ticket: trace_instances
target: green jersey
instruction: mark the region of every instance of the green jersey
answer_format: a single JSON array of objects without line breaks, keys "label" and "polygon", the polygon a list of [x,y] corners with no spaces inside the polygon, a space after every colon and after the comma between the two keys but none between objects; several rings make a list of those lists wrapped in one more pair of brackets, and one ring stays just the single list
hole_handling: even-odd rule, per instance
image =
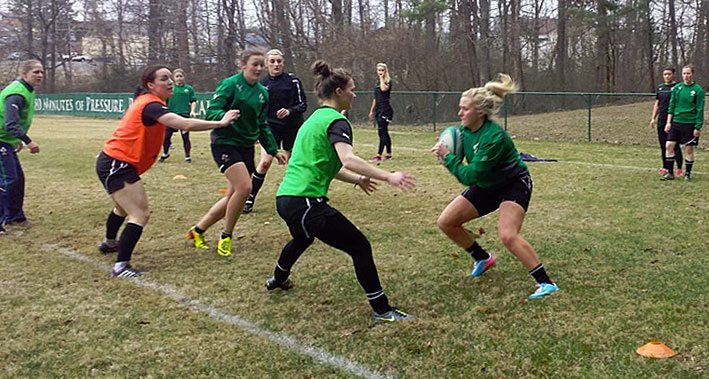
[{"label": "green jersey", "polygon": [[212,130],[211,135],[212,144],[221,145],[229,145],[241,148],[252,148],[257,139],[269,155],[275,155],[278,150],[275,140],[268,126],[267,120],[268,102],[268,90],[258,82],[250,84],[244,79],[243,71],[219,82],[212,98],[206,111],[206,120],[220,120],[227,111],[233,109],[238,109],[240,113],[239,117],[230,126]]},{"label": "green jersey", "polygon": [[[339,157],[328,135],[328,129],[336,120],[344,120],[349,124],[348,119],[332,107],[323,106],[314,111],[299,129],[283,180],[277,191],[277,196],[327,197],[328,190],[330,184],[342,167]],[[351,141],[351,134],[347,138]]]},{"label": "green jersey", "polygon": [[487,118],[479,129],[474,132],[463,126],[458,127],[462,135],[462,142],[464,157],[468,164],[463,164],[462,159],[451,153],[445,156],[443,162],[446,168],[464,185],[476,185],[482,188],[491,188],[508,183],[527,171],[527,166],[521,159],[517,150],[508,133],[501,128],[499,124]]},{"label": "green jersey", "polygon": [[25,101],[25,105],[23,109],[20,110],[20,125],[26,134],[31,125],[35,109],[35,101],[36,93],[18,80],[15,80],[0,92],[0,120],[4,120],[0,128],[0,141],[15,146],[21,141],[6,130],[4,122],[5,112],[4,106],[6,98],[12,95],[19,95],[23,97]]},{"label": "green jersey", "polygon": [[694,128],[698,130],[702,128],[705,98],[705,92],[702,87],[695,83],[688,85],[683,82],[679,82],[672,89],[672,93],[668,108],[668,114],[673,115],[672,121],[674,122],[694,125]]},{"label": "green jersey", "polygon": [[169,110],[179,115],[185,116],[189,116],[191,112],[191,103],[196,101],[195,93],[193,87],[187,84],[182,85],[182,86],[175,84],[173,88],[173,96],[168,99],[167,104]]}]

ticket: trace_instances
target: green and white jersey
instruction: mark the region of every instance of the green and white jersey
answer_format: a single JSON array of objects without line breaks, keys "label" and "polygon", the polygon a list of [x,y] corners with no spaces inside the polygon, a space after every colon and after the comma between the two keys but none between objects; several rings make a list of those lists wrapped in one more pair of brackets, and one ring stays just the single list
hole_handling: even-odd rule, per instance
[{"label": "green and white jersey", "polygon": [[349,134],[345,131],[338,133],[345,135],[336,138],[352,143],[352,129],[346,117],[332,107],[323,106],[315,110],[312,114],[304,123],[297,134],[291,156],[282,182],[275,196],[327,197],[329,185],[343,166],[332,142],[333,138],[329,134],[329,127],[339,120],[344,120],[347,124]]},{"label": "green and white jersey", "polygon": [[170,111],[179,115],[185,115],[189,116],[191,112],[191,103],[196,102],[195,92],[192,86],[188,84],[180,85],[175,84],[173,88],[173,96],[168,99],[167,104]]},{"label": "green and white jersey", "polygon": [[694,129],[701,129],[703,125],[703,118],[705,98],[705,90],[695,82],[690,85],[680,82],[673,87],[667,113],[673,115],[672,121],[674,122],[694,125]]},{"label": "green and white jersey", "polygon": [[258,82],[250,84],[244,79],[243,71],[219,82],[214,94],[206,111],[206,120],[220,120],[228,110],[235,109],[240,110],[240,115],[229,127],[214,129],[211,133],[212,144],[221,145],[229,145],[241,148],[252,148],[257,139],[270,155],[274,155],[278,152],[276,142],[267,124],[268,92],[266,88]]},{"label": "green and white jersey", "polygon": [[491,188],[506,184],[512,181],[527,172],[527,166],[521,159],[517,150],[508,133],[494,121],[487,119],[480,128],[474,132],[463,126],[458,127],[462,134],[463,153],[467,164],[463,163],[461,158],[452,153],[447,154],[444,158],[443,162],[446,168],[457,178],[459,182],[467,186],[476,185],[482,188]]},{"label": "green and white jersey", "polygon": [[35,113],[35,100],[36,94],[34,90],[31,90],[19,80],[15,80],[0,92],[0,120],[4,121],[0,126],[0,141],[15,146],[21,141],[6,130],[4,120],[5,114],[5,102],[7,98],[12,95],[19,95],[23,97],[25,101],[25,105],[23,109],[20,110],[20,125],[26,134],[31,125],[34,113]]}]

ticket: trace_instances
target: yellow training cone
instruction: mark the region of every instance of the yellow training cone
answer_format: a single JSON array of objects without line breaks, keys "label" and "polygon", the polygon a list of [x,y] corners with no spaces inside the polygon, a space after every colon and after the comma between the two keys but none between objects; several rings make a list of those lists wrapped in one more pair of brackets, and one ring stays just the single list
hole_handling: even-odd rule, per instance
[{"label": "yellow training cone", "polygon": [[186,176],[182,175],[183,174],[179,174],[175,176],[174,176],[173,180],[181,180],[186,179]]},{"label": "yellow training cone", "polygon": [[638,348],[636,351],[639,355],[652,358],[669,358],[675,356],[676,354],[673,350],[661,342],[656,340],[651,340],[650,342]]}]

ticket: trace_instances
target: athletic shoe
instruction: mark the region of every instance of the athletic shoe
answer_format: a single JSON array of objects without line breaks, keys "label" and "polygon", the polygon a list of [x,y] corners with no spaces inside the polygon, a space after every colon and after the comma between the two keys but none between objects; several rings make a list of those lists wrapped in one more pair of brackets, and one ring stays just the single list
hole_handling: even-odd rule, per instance
[{"label": "athletic shoe", "polygon": [[99,245],[98,249],[101,253],[106,254],[113,253],[118,251],[118,247],[117,243],[115,244],[108,244],[108,243],[104,241]]},{"label": "athletic shoe", "polygon": [[667,173],[668,171],[667,169],[663,167],[658,170],[658,174],[661,175],[663,175]]},{"label": "athletic shoe", "polygon": [[288,290],[294,286],[290,280],[291,279],[287,279],[283,282],[279,282],[274,278],[276,277],[271,277],[266,281],[265,286],[268,291],[272,291],[278,288],[280,288],[283,290]]},{"label": "athletic shoe", "polygon": [[190,163],[192,163],[191,157],[187,156],[189,157],[185,157],[185,162]]},{"label": "athletic shoe", "polygon": [[536,291],[527,298],[532,299],[538,299],[543,298],[550,295],[555,292],[560,291],[557,285],[553,283],[542,283],[537,285],[539,286]]},{"label": "athletic shoe", "polygon": [[683,170],[679,168],[678,168],[676,169],[675,170],[675,177],[679,177],[683,176]]},{"label": "athletic shoe", "polygon": [[486,259],[475,261],[473,267],[469,276],[474,278],[475,277],[479,277],[483,275],[489,269],[496,264],[496,259],[494,255],[490,253],[490,258]]},{"label": "athletic shoe", "polygon": [[6,234],[6,230],[4,228],[2,224],[0,224],[0,235],[2,235]]},{"label": "athletic shoe", "polygon": [[196,232],[194,227],[192,227],[187,233],[187,238],[194,241],[194,247],[197,249],[203,250],[207,250],[210,248],[209,247],[204,240],[204,234]]},{"label": "athletic shoe", "polygon": [[373,311],[373,317],[374,321],[379,322],[388,322],[407,321],[411,321],[416,319],[416,317],[408,314],[396,308],[392,308],[391,310],[383,314],[379,314]]},{"label": "athletic shoe", "polygon": [[684,179],[687,183],[688,182],[692,181],[691,173],[690,172],[686,172],[684,175]]},{"label": "athletic shoe", "polygon": [[375,156],[372,158],[370,159],[373,161],[382,161],[382,157],[378,155],[376,156]]},{"label": "athletic shoe", "polygon": [[227,257],[232,255],[232,238],[230,237],[226,237],[224,238],[220,238],[217,248],[217,254],[221,256]]},{"label": "athletic shoe", "polygon": [[393,159],[392,155],[387,155],[382,159],[386,161],[391,160]]},{"label": "athletic shoe", "polygon": [[162,154],[160,158],[159,157],[159,162],[164,162],[167,158],[171,157],[170,156],[169,152],[168,154]]},{"label": "athletic shoe", "polygon": [[115,268],[112,272],[112,277],[123,278],[131,278],[138,277],[142,276],[142,272],[134,268],[129,264],[120,270],[116,272]]},{"label": "athletic shoe", "polygon": [[247,214],[251,212],[252,212],[254,205],[254,200],[248,199],[247,199],[244,206],[243,213],[243,214]]},{"label": "athletic shoe", "polygon": [[671,172],[667,172],[661,176],[660,180],[664,181],[673,180],[674,180],[674,176]]}]

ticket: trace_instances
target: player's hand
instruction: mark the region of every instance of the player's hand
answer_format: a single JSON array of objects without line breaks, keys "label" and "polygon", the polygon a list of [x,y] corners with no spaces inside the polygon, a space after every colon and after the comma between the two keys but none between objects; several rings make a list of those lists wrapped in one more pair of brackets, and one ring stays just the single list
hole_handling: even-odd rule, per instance
[{"label": "player's hand", "polygon": [[368,115],[369,120],[372,121],[373,121],[373,112],[370,112]]},{"label": "player's hand", "polygon": [[668,123],[666,124],[664,129],[666,133],[669,133],[671,129],[671,125],[672,124]]},{"label": "player's hand", "polygon": [[656,121],[654,118],[650,120],[649,125],[649,126],[651,129],[655,127],[656,125]]},{"label": "player's hand", "polygon": [[27,143],[28,150],[29,148],[30,153],[35,154],[40,152],[40,148],[38,144],[35,142],[33,141],[28,144]]},{"label": "player's hand", "polygon": [[290,115],[290,111],[288,109],[282,108],[276,112],[276,115],[278,119],[282,119]]},{"label": "player's hand", "polygon": [[693,135],[695,138],[699,138],[701,134],[701,130],[699,129],[694,129],[693,134]]},{"label": "player's hand", "polygon": [[438,142],[431,148],[431,152],[440,160],[442,160],[449,152],[450,154],[450,150],[447,145],[440,143],[442,142]]},{"label": "player's hand", "polygon": [[395,187],[399,188],[403,190],[414,189],[415,185],[413,177],[409,174],[405,172],[391,172],[387,178],[387,182],[391,185]]},{"label": "player's hand", "polygon": [[226,112],[220,121],[220,127],[224,127],[228,126],[235,120],[240,116],[240,112],[238,109],[234,109]]},{"label": "player's hand", "polygon": [[285,154],[278,152],[274,157],[277,161],[279,165],[284,165],[288,162],[288,158]]},{"label": "player's hand", "polygon": [[373,181],[371,178],[361,175],[357,183],[354,183],[358,186],[368,195],[370,195],[370,194],[378,189],[378,184],[380,183]]}]

